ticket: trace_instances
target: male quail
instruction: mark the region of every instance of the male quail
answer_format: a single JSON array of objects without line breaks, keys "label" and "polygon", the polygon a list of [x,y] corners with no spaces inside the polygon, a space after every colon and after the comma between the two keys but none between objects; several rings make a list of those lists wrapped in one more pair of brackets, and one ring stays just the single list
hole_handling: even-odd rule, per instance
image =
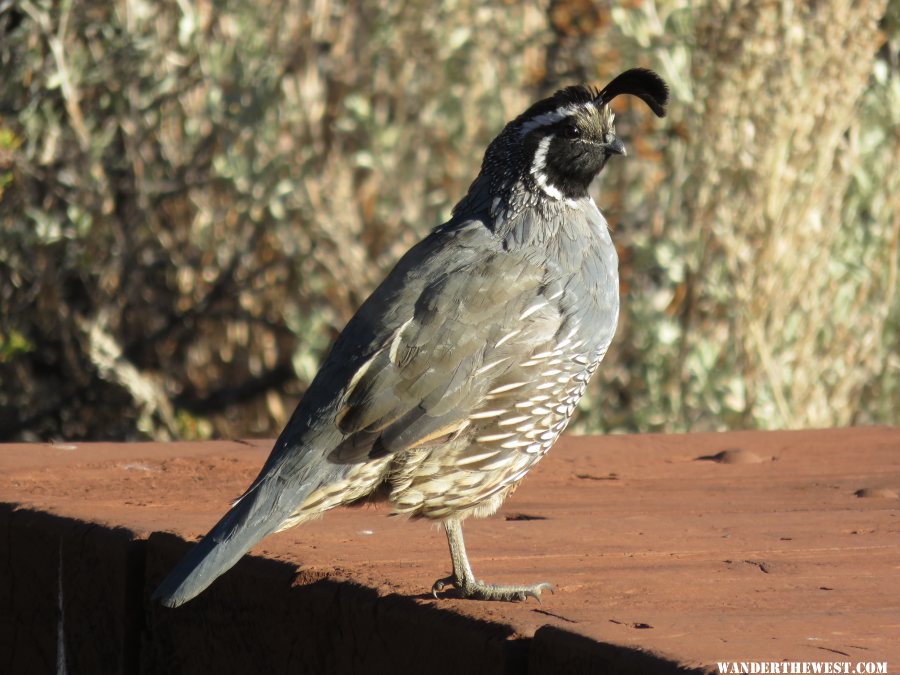
[{"label": "male quail", "polygon": [[449,542],[454,574],[433,584],[435,594],[451,584],[464,597],[497,600],[537,599],[550,584],[495,585],[476,580],[467,559],[460,523],[469,516],[490,516],[561,434],[614,335],[619,307],[617,257],[606,222],[587,190],[611,155],[625,155],[624,145],[615,135],[609,101],[623,93],[639,97],[661,118],[668,96],[666,84],[652,71],[635,68],[619,75],[601,90],[572,85],[537,103],[507,125],[487,149],[480,173],[449,219],[408,252],[347,324],[275,445],[260,474],[232,508],[161,584],[155,595],[167,606],[178,606],[200,593],[263,537],[314,518],[331,508],[374,496],[388,500],[396,512],[443,522]]}]

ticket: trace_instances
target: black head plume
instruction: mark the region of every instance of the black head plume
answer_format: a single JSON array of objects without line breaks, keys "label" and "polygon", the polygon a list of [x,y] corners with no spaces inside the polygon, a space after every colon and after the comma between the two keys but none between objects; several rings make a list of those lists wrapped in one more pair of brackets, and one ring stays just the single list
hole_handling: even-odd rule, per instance
[{"label": "black head plume", "polygon": [[645,102],[658,117],[664,117],[666,113],[665,108],[668,98],[668,88],[664,81],[653,71],[641,68],[635,68],[621,73],[602,89],[595,100],[600,104],[606,104],[616,97],[623,94],[633,95]]}]

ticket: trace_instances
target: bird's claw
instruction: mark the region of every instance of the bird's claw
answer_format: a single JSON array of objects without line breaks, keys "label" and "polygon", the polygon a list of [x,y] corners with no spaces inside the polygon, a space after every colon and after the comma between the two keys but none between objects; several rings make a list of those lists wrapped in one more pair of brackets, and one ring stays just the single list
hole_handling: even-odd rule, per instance
[{"label": "bird's claw", "polygon": [[452,576],[450,577],[442,578],[435,581],[432,587],[431,592],[434,598],[436,599],[440,598],[438,594],[442,592],[446,586],[455,586],[455,580]]},{"label": "bird's claw", "polygon": [[524,601],[531,596],[541,604],[541,595],[544,590],[555,594],[555,587],[547,581],[527,586],[521,586],[488,584],[477,580],[459,580],[452,576],[437,580],[433,585],[431,591],[433,596],[437,599],[440,593],[450,586],[454,587],[463,598],[485,600],[514,601]]},{"label": "bird's claw", "polygon": [[540,605],[541,603],[541,595],[542,591],[546,590],[553,594],[555,593],[555,587],[551,584],[547,582],[541,582],[531,587],[524,591],[524,597],[521,599],[524,600],[528,597],[532,597],[536,599]]}]

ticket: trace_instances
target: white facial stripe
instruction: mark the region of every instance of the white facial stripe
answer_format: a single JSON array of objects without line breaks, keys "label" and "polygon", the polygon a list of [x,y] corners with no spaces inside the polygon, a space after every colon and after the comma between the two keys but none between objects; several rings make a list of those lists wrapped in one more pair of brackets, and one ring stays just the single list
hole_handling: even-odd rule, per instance
[{"label": "white facial stripe", "polygon": [[551,134],[541,140],[535,153],[534,159],[530,171],[530,173],[534,175],[542,174],[546,167],[546,159],[550,144],[555,135]]},{"label": "white facial stripe", "polygon": [[530,171],[539,187],[549,196],[554,199],[558,200],[562,199],[562,194],[559,189],[549,183],[545,174],[546,164],[546,159],[550,144],[555,136],[552,133],[541,140],[536,151]]},{"label": "white facial stripe", "polygon": [[576,105],[567,105],[550,112],[539,115],[522,125],[520,132],[520,138],[523,138],[537,128],[554,124],[576,112],[582,106]]}]

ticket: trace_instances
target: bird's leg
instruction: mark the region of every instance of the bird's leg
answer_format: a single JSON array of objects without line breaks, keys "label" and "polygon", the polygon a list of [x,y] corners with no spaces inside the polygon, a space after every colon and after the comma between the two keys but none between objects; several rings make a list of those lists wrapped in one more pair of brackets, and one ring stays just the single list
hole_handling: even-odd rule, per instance
[{"label": "bird's leg", "polygon": [[546,582],[529,585],[504,585],[488,584],[475,578],[468,560],[460,520],[448,520],[443,523],[447,535],[453,567],[453,574],[434,583],[432,593],[435,597],[448,586],[454,586],[462,597],[483,600],[523,601],[528,597],[533,597],[539,601],[542,590],[554,591],[553,586]]}]

